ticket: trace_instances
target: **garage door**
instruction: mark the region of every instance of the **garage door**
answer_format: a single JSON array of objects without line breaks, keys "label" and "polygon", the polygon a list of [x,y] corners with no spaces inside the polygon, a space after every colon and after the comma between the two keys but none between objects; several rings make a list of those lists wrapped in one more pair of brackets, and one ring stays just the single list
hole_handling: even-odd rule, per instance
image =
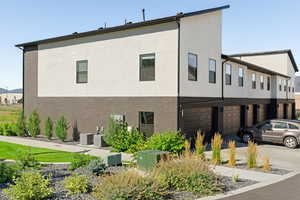
[{"label": "garage door", "polygon": [[210,131],[211,127],[211,123],[212,113],[211,115],[212,109],[209,107],[201,107],[197,108],[188,108],[184,109],[184,115],[183,113],[184,122],[183,127],[184,125],[184,132],[187,133],[194,133],[198,130],[206,131]]},{"label": "garage door", "polygon": [[284,113],[283,104],[279,104],[279,106],[277,110],[277,118],[282,119],[283,119],[284,115],[282,114]]},{"label": "garage door", "polygon": [[224,134],[227,135],[235,135],[238,131],[240,128],[240,106],[228,106],[224,107],[224,121],[223,126]]},{"label": "garage door", "polygon": [[266,120],[267,118],[268,111],[267,110],[268,105],[266,104],[261,104],[259,110],[259,122]]},{"label": "garage door", "polygon": [[247,122],[247,126],[252,126],[253,124],[253,105],[248,105],[248,111]]}]

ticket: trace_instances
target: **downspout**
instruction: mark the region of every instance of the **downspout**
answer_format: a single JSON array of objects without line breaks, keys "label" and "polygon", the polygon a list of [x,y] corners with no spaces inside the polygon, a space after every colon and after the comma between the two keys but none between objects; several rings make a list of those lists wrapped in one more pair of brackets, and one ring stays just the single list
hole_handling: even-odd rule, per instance
[{"label": "downspout", "polygon": [[178,69],[177,78],[177,82],[178,80],[177,87],[177,130],[180,130],[181,128],[181,118],[183,113],[181,104],[180,99],[180,16],[177,16],[176,19],[176,21],[178,29],[178,37],[177,57],[177,71]]},{"label": "downspout", "polygon": [[20,47],[16,47],[19,48],[21,51],[22,49],[22,100],[23,98],[22,107],[22,112],[23,118],[25,114],[24,113],[24,104],[25,106],[24,101],[25,101],[24,94],[24,87],[25,83],[24,85],[25,80],[24,79],[25,75],[24,62],[25,55],[24,48]]},{"label": "downspout", "polygon": [[222,97],[221,95],[222,101],[224,101],[224,65],[228,60],[229,59],[224,59],[226,60],[222,61],[222,67],[221,71],[222,75],[222,89],[221,87],[222,91],[222,95],[221,93]]}]

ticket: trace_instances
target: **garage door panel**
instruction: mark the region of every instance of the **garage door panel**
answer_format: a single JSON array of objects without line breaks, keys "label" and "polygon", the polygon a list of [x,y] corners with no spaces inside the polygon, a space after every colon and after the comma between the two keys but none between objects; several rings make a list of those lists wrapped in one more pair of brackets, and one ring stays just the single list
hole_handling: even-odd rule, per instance
[{"label": "garage door panel", "polygon": [[233,135],[237,133],[240,128],[240,106],[228,106],[224,107],[224,117],[223,126],[224,134],[227,135]]},{"label": "garage door panel", "polygon": [[192,108],[184,109],[184,131],[187,132],[195,132],[200,129],[201,130],[205,131],[209,131],[211,127],[211,116],[212,118],[211,112],[211,108],[206,108],[201,107],[203,108]]}]

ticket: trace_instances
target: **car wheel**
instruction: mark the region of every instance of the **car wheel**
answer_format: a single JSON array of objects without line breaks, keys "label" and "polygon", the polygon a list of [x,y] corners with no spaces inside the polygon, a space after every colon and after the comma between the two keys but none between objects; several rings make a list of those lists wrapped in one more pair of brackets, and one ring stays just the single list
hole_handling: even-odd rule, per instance
[{"label": "car wheel", "polygon": [[289,136],[285,138],[284,141],[284,145],[289,148],[296,148],[298,144],[296,138],[294,137]]},{"label": "car wheel", "polygon": [[253,138],[252,134],[246,132],[246,134],[245,132],[242,136],[242,139],[244,143],[248,143],[248,142],[253,140]]}]

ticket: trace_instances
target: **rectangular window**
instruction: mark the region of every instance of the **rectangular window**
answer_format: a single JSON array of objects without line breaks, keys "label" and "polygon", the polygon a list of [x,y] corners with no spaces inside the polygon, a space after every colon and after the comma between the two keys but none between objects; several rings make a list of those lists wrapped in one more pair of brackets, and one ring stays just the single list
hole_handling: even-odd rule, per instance
[{"label": "rectangular window", "polygon": [[214,59],[209,59],[209,83],[216,83],[216,60]]},{"label": "rectangular window", "polygon": [[139,128],[142,133],[143,133],[147,136],[151,136],[154,132],[154,112],[139,112]]},{"label": "rectangular window", "polygon": [[270,77],[267,77],[267,90],[270,91]]},{"label": "rectangular window", "polygon": [[238,83],[239,87],[243,87],[244,85],[244,69],[241,67],[239,67],[238,70]]},{"label": "rectangular window", "polygon": [[292,92],[294,92],[294,87],[292,87]]},{"label": "rectangular window", "polygon": [[264,78],[261,74],[260,79],[260,87],[263,91],[264,87]]},{"label": "rectangular window", "polygon": [[155,79],[155,54],[143,54],[145,55],[140,55],[140,81],[154,81]]},{"label": "rectangular window", "polygon": [[279,80],[279,91],[282,91],[282,82],[283,81]]},{"label": "rectangular window", "polygon": [[284,80],[284,90],[286,93],[287,89],[287,80]]},{"label": "rectangular window", "polygon": [[256,74],[254,73],[252,73],[252,89],[256,89]]},{"label": "rectangular window", "polygon": [[76,83],[88,83],[88,61],[86,60],[81,60],[76,62]]},{"label": "rectangular window", "polygon": [[193,81],[197,81],[197,64],[198,66],[197,55],[195,54],[189,53],[188,56],[188,80]]},{"label": "rectangular window", "polygon": [[231,85],[231,80],[232,68],[231,64],[226,64],[225,67],[225,81],[226,85]]}]

